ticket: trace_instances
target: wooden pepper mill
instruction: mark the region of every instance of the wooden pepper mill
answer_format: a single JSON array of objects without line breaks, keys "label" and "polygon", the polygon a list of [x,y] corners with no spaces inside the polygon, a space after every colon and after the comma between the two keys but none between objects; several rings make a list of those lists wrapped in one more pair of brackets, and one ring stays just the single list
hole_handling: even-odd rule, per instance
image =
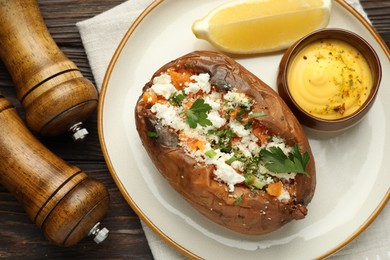
[{"label": "wooden pepper mill", "polygon": [[100,229],[98,222],[107,211],[109,204],[109,193],[103,184],[89,177],[77,167],[68,164],[56,156],[40,143],[28,129],[18,115],[14,106],[0,93],[0,183],[6,187],[19,201],[32,221],[42,229],[46,238],[58,245],[71,246],[77,243],[88,234],[95,236],[94,240],[98,243],[105,239],[108,234],[108,230],[104,228]]},{"label": "wooden pepper mill", "polygon": [[96,109],[98,98],[97,90],[89,80],[83,77],[80,71],[74,63],[68,59],[58,47],[49,32],[44,22],[37,4],[35,0],[0,0],[0,56],[7,68],[15,85],[18,98],[26,112],[26,122],[30,129],[45,136],[55,136],[70,131],[74,132],[73,139],[80,142],[88,133],[81,125]]}]

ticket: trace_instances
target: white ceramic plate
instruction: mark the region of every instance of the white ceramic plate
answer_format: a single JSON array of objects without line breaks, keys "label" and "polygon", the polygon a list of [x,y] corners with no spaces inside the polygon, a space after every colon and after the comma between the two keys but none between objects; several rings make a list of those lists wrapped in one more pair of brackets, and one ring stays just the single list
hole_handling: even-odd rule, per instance
[{"label": "white ceramic plate", "polygon": [[[158,68],[167,62],[193,50],[213,49],[209,44],[194,37],[191,31],[192,22],[222,2],[221,0],[189,0],[183,1],[168,0],[157,1],[146,10],[129,30],[120,44],[109,66],[103,85],[99,107],[99,135],[104,155],[111,173],[124,197],[145,223],[162,238],[183,253],[191,257],[231,259],[279,259],[289,258],[309,259],[327,256],[342,248],[366,228],[376,217],[389,199],[390,175],[390,165],[386,159],[390,158],[390,104],[387,99],[390,95],[389,53],[385,44],[366,21],[354,10],[341,1],[334,1],[329,27],[339,27],[353,31],[364,37],[375,48],[382,62],[383,73],[382,84],[376,102],[366,118],[359,125],[342,135],[330,139],[320,140],[309,137],[316,161],[318,181],[315,196],[309,207],[309,214],[304,220],[292,222],[275,232],[266,236],[250,237],[231,232],[211,222],[197,212],[178,195],[158,173],[142,146],[135,128],[134,115],[134,107],[144,85]],[[282,53],[236,59],[241,63],[275,89],[278,66]]]}]

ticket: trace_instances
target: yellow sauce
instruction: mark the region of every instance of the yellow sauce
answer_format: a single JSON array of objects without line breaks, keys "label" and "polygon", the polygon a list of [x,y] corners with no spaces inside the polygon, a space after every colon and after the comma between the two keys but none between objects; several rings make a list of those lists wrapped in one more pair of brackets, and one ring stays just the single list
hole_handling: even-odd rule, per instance
[{"label": "yellow sauce", "polygon": [[348,43],[338,40],[328,39],[314,42],[305,47],[295,56],[288,69],[287,78],[289,89],[294,100],[307,112],[319,118],[331,120],[345,117],[354,113],[367,99],[372,87],[373,81],[369,65],[366,60],[358,50]]}]

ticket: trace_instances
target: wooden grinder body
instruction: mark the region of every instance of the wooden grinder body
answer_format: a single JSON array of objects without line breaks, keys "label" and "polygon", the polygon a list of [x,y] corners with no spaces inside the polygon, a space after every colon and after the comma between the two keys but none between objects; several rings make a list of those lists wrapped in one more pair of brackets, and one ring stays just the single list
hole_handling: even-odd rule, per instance
[{"label": "wooden grinder body", "polygon": [[83,77],[76,65],[66,57],[56,44],[49,32],[40,13],[39,7],[35,0],[0,0],[0,56],[7,68],[15,85],[18,97],[26,113],[26,124],[34,131],[47,136],[54,136],[65,133],[75,124],[86,120],[96,108],[98,100],[97,90],[89,80]]},{"label": "wooden grinder body", "polygon": [[59,245],[70,246],[80,241],[103,216],[107,211],[109,204],[109,194],[104,185],[96,180],[90,178],[78,168],[68,164],[52,153],[37,140],[26,127],[11,103],[0,94],[0,183],[6,187],[19,201],[32,221],[42,229],[47,239]]}]

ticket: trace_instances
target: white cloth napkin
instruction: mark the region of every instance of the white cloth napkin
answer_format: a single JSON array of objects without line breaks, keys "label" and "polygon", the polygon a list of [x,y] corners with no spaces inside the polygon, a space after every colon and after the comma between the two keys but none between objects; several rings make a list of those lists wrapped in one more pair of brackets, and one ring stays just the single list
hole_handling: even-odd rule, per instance
[{"label": "white cloth napkin", "polygon": [[[100,91],[106,69],[113,54],[120,41],[128,29],[141,12],[153,1],[151,0],[128,0],[128,1],[94,17],[76,24],[79,30],[97,87]],[[374,259],[379,260],[390,259],[390,208],[388,205],[370,226],[356,239],[342,250],[332,256],[332,259]],[[141,221],[147,239],[153,255],[156,260],[163,260],[168,259],[173,260],[186,258],[179,253],[163,241],[155,234]],[[353,6],[367,18],[363,9],[358,0],[346,0]]]}]

